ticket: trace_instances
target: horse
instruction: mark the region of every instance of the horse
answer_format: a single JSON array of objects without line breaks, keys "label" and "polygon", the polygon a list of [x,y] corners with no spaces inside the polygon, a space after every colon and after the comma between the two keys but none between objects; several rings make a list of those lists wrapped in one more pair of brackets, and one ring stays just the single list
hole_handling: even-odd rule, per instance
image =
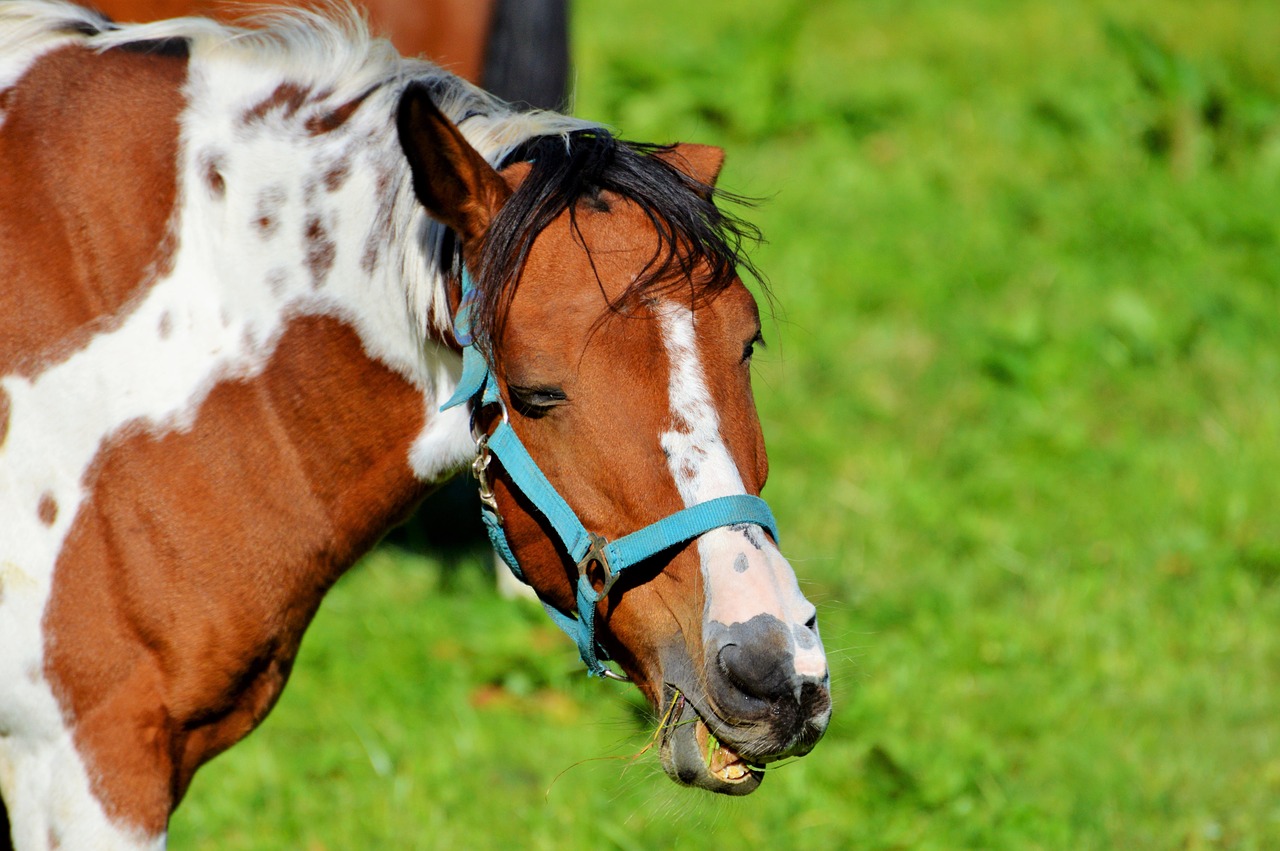
[{"label": "horse", "polygon": [[199,767],[257,727],[284,689],[303,633],[332,583],[436,485],[470,465],[478,475],[491,539],[575,642],[590,675],[632,681],[658,715],[661,765],[676,783],[735,796],[757,789],[770,762],[810,752],[831,718],[830,681],[815,612],[779,548],[775,521],[760,497],[769,466],[751,387],[751,353],[761,341],[759,308],[742,280],[753,229],[721,208],[720,148],[629,143],[590,121],[512,107],[426,61],[404,59],[353,15],[297,13],[254,31],[200,19],[125,26],[56,0],[13,0],[0,5],[0,546],[0,794],[13,848],[162,849],[169,819]]},{"label": "horse", "polygon": [[[568,0],[360,0],[374,30],[386,34],[401,54],[427,58],[506,100],[553,110],[563,107],[568,88]],[[249,8],[227,0],[94,0],[89,5],[118,21],[147,22],[187,15],[206,15],[233,23],[264,5],[317,8],[332,4],[332,0],[263,0]]]}]

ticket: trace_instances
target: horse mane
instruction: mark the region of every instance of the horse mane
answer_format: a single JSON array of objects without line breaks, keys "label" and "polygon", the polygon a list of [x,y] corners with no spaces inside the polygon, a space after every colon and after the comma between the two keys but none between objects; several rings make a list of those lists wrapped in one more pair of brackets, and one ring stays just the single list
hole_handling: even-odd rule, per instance
[{"label": "horse mane", "polygon": [[188,55],[273,71],[300,88],[326,92],[326,99],[342,100],[385,87],[398,95],[411,80],[429,85],[437,107],[462,129],[469,142],[492,164],[499,164],[518,146],[537,136],[560,136],[599,125],[546,110],[521,110],[426,60],[401,57],[388,40],[373,36],[364,17],[348,0],[335,0],[322,10],[267,8],[247,12],[241,20],[252,28],[223,24],[210,19],[190,17],[139,24],[116,24],[98,12],[58,0],[5,0],[0,5],[0,52],[20,50],[31,43],[64,41],[100,51],[122,48],[143,49],[166,42],[185,42]]},{"label": "horse mane", "polygon": [[599,127],[571,132],[565,138],[543,136],[532,139],[513,152],[509,160],[530,162],[530,172],[493,220],[483,249],[472,314],[472,333],[494,363],[497,359],[496,342],[501,339],[521,269],[536,237],[553,220],[567,210],[571,228],[581,246],[587,247],[576,217],[581,204],[608,209],[601,193],[608,192],[636,205],[652,225],[656,235],[654,251],[635,280],[608,305],[615,312],[640,299],[666,296],[684,299],[691,307],[729,286],[741,271],[765,283],[746,250],[763,240],[757,227],[722,209],[717,200],[746,206],[753,200],[714,188],[686,174],[660,156],[675,147],[625,141]]}]

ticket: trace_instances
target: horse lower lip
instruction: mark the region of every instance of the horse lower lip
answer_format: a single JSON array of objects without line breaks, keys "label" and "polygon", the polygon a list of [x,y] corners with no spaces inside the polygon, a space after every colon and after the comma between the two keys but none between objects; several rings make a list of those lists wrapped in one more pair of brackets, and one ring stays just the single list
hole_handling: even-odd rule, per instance
[{"label": "horse lower lip", "polygon": [[719,742],[694,708],[681,696],[677,695],[673,700],[670,719],[662,737],[662,761],[664,769],[676,782],[722,794],[745,795],[755,790],[763,779],[764,769],[751,766],[732,748]]}]

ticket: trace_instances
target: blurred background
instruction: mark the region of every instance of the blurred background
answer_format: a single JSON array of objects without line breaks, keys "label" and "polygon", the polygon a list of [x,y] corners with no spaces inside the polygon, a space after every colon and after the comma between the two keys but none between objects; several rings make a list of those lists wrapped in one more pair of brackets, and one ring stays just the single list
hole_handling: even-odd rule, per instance
[{"label": "blurred background", "polygon": [[749,214],[770,240],[754,255],[769,277],[772,309],[754,379],[774,471],[766,491],[805,591],[817,604],[833,671],[835,712],[828,735],[809,757],[770,769],[760,792],[743,800],[716,798],[674,787],[646,746],[654,721],[633,688],[587,679],[571,644],[536,607],[497,597],[484,546],[452,550],[446,562],[385,544],[337,585],[306,638],[291,685],[264,727],[199,774],[172,827],[175,849],[499,848],[939,848],[1280,848],[1280,5],[1271,0],[752,0],[617,0],[569,8],[574,112],[609,123],[630,139],[716,143],[729,152],[721,186],[764,199]]}]

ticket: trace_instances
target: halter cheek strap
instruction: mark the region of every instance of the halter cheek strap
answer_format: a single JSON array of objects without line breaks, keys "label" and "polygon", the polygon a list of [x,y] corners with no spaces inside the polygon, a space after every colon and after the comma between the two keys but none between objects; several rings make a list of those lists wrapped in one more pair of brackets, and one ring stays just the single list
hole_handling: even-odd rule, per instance
[{"label": "halter cheek strap", "polygon": [[[566,612],[544,601],[543,606],[556,624],[573,639],[591,676],[620,678],[600,661],[609,658],[595,638],[595,611],[622,573],[635,564],[717,528],[747,524],[763,527],[778,541],[776,522],[766,502],[758,496],[742,494],[719,497],[681,510],[612,542],[588,530],[539,468],[507,420],[504,406],[502,420],[491,435],[478,435],[473,471],[480,483],[482,518],[493,547],[517,578],[528,583],[507,540],[502,519],[489,486],[488,469],[492,457],[498,458],[512,486],[518,489],[548,521],[579,571],[575,591],[576,611]],[[463,272],[463,300],[454,328],[463,349],[463,373],[457,388],[441,411],[469,401],[474,412],[489,404],[503,405],[495,377],[470,335],[469,313],[473,292],[469,275]]]}]

